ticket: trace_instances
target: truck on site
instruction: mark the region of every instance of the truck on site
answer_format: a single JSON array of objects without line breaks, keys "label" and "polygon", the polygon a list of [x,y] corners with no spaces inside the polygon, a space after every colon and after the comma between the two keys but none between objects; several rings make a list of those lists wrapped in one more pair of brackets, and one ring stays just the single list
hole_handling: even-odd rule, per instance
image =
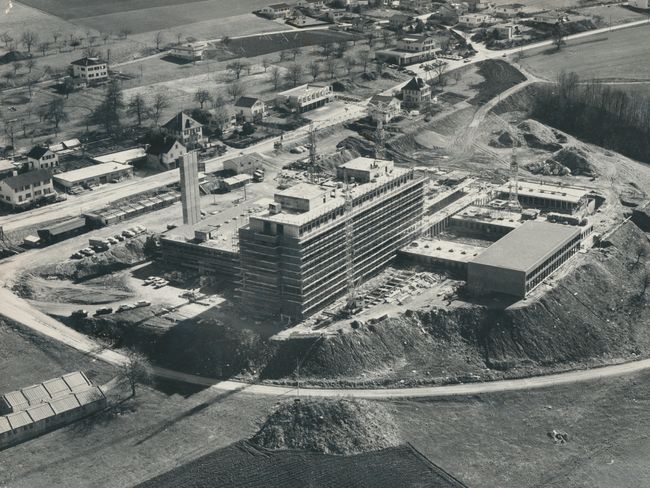
[{"label": "truck on site", "polygon": [[105,239],[100,239],[92,238],[90,239],[89,240],[89,246],[96,251],[104,251],[108,250],[110,246],[110,242],[109,241]]},{"label": "truck on site", "polygon": [[265,172],[263,168],[258,168],[260,169],[255,170],[253,174],[253,181],[256,182],[264,182]]}]

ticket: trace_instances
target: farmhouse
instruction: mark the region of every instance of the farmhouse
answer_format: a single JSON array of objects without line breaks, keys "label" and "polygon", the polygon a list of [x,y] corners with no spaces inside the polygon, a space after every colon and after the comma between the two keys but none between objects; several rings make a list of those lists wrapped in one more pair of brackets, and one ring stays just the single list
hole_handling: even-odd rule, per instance
[{"label": "farmhouse", "polygon": [[130,178],[133,174],[133,166],[120,164],[113,162],[103,163],[71,171],[60,173],[54,176],[54,182],[66,189],[69,189],[75,186],[82,186],[87,187],[102,184],[116,182],[124,178]]},{"label": "farmhouse", "polygon": [[193,149],[203,144],[205,140],[203,133],[203,126],[198,122],[183,112],[180,112],[161,127],[163,133],[178,140],[188,149]]},{"label": "farmhouse", "polygon": [[308,83],[280,93],[276,96],[276,104],[287,106],[290,110],[301,113],[320,107],[331,101],[334,97],[331,86],[324,84]]},{"label": "farmhouse", "polygon": [[181,157],[187,153],[187,149],[178,141],[172,138],[164,138],[163,140],[157,141],[150,145],[146,150],[147,162],[156,165],[160,165],[167,169],[173,169],[178,167],[178,162]]},{"label": "farmhouse", "polygon": [[88,84],[94,83],[108,79],[108,63],[96,57],[84,57],[84,58],[74,61],[71,64],[73,71],[73,78],[80,80]]},{"label": "farmhouse", "polygon": [[238,116],[246,122],[257,122],[262,120],[265,112],[265,104],[263,100],[253,97],[242,96],[234,103],[235,110]]},{"label": "farmhouse", "polygon": [[42,201],[50,200],[56,197],[52,184],[52,180],[50,172],[45,169],[37,169],[13,176],[7,177],[0,181],[0,201],[4,204],[16,209],[28,208],[33,204]]},{"label": "farmhouse", "polygon": [[431,101],[431,90],[429,85],[425,81],[420,78],[414,77],[401,89],[402,98],[402,102],[405,107],[416,108]]},{"label": "farmhouse", "polygon": [[261,155],[257,153],[243,155],[224,161],[224,169],[232,171],[236,174],[247,174],[252,175],[257,170],[263,168],[263,159]]},{"label": "farmhouse", "polygon": [[286,3],[278,3],[261,8],[258,12],[263,15],[267,16],[271,18],[280,18],[284,19],[289,18],[293,10],[292,6]]},{"label": "farmhouse", "polygon": [[41,146],[34,146],[27,155],[28,162],[30,170],[43,169],[51,169],[59,166],[59,162],[58,155],[56,154],[47,147]]}]

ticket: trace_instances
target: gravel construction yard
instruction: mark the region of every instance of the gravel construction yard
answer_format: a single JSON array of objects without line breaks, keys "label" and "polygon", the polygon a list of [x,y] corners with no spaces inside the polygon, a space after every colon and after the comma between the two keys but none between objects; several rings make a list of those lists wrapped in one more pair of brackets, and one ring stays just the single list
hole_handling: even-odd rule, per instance
[{"label": "gravel construction yard", "polygon": [[575,41],[569,41],[567,45],[557,52],[554,47],[548,47],[526,53],[521,62],[524,68],[542,78],[554,81],[561,71],[575,72],[584,80],[594,79],[611,82],[642,81],[650,81],[650,51],[647,43],[650,36],[650,24],[642,26],[596,35],[587,39],[579,39]]}]

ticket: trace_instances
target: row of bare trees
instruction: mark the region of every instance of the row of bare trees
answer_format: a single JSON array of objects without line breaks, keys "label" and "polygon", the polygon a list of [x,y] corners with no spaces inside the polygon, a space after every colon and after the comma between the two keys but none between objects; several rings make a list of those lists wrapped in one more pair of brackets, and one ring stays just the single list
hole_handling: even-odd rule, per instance
[{"label": "row of bare trees", "polygon": [[538,89],[532,109],[532,115],[540,120],[588,141],[619,152],[638,160],[650,163],[650,98],[637,95],[632,96],[627,92],[607,85],[595,80],[581,81],[577,74],[563,72],[558,77],[557,82]]}]

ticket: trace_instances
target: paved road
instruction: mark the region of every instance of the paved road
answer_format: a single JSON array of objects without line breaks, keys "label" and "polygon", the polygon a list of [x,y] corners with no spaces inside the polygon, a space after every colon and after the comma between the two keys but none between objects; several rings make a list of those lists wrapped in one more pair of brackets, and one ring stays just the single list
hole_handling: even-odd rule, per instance
[{"label": "paved road", "polygon": [[[616,365],[530,378],[479,383],[410,388],[350,389],[300,388],[301,395],[313,397],[348,397],[372,399],[430,398],[466,395],[473,395],[543,388],[628,375],[650,369],[650,359]],[[53,339],[64,343],[82,352],[113,365],[123,364],[126,358],[121,353],[103,348],[91,338],[75,331],[36,309],[28,302],[14,295],[7,288],[0,288],[0,301],[3,315],[35,331]],[[257,395],[274,396],[297,395],[297,388],[262,384],[251,384],[207,378],[162,368],[154,368],[154,372],[157,377],[212,388],[223,391],[241,391]]]}]

